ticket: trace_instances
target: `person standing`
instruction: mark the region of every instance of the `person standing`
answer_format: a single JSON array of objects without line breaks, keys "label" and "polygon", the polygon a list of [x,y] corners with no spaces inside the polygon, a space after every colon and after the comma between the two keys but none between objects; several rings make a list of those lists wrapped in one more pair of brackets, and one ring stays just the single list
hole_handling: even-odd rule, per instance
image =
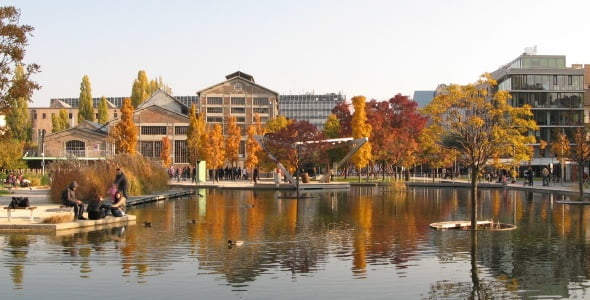
[{"label": "person standing", "polygon": [[255,184],[257,183],[257,179],[258,179],[259,172],[258,168],[255,168],[253,171],[253,180]]},{"label": "person standing", "polygon": [[114,184],[117,185],[118,191],[121,192],[124,197],[127,198],[128,181],[127,180],[125,174],[121,171],[120,167],[116,169],[116,174]]},{"label": "person standing", "polygon": [[543,186],[549,186],[549,169],[546,167],[545,166],[542,170]]},{"label": "person standing", "polygon": [[84,203],[80,200],[76,199],[76,191],[78,188],[78,184],[76,181],[72,181],[68,187],[62,192],[62,201],[64,205],[70,207],[74,207],[75,217],[79,220],[87,220],[83,215],[84,211]]}]

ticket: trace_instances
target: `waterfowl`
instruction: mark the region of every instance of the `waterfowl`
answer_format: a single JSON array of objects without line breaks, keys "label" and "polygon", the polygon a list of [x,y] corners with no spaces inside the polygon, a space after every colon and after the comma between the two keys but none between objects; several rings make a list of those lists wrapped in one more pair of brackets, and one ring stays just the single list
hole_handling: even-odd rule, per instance
[{"label": "waterfowl", "polygon": [[151,222],[146,222],[148,221],[144,222],[144,225],[147,229],[147,227],[151,227],[152,223],[151,225]]},{"label": "waterfowl", "polygon": [[239,240],[231,241],[233,240],[228,240],[228,246],[240,246],[244,244],[244,241]]}]

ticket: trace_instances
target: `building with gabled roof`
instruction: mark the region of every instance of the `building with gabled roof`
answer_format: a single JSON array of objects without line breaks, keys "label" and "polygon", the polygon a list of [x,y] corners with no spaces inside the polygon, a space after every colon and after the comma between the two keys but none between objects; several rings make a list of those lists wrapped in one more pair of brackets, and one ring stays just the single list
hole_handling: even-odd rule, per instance
[{"label": "building with gabled roof", "polygon": [[200,114],[204,115],[208,124],[213,124],[217,123],[222,125],[224,134],[227,132],[227,121],[230,116],[235,117],[238,125],[242,130],[242,139],[239,150],[240,162],[245,158],[246,150],[246,132],[248,127],[254,123],[254,117],[257,112],[263,124],[278,115],[278,108],[279,94],[276,92],[256,83],[252,75],[239,71],[226,75],[226,80],[204,89],[197,92],[199,99],[199,104],[197,108]]},{"label": "building with gabled roof", "polygon": [[[173,164],[184,164],[188,163],[188,153],[186,143],[187,136],[186,135],[189,123],[189,108],[184,104],[162,90],[158,90],[136,108],[133,115],[133,120],[139,130],[138,143],[138,150],[144,157],[156,159],[160,159],[160,153],[162,149],[162,140],[165,136],[170,140],[172,148],[171,153]],[[117,123],[115,120],[111,126]]]}]

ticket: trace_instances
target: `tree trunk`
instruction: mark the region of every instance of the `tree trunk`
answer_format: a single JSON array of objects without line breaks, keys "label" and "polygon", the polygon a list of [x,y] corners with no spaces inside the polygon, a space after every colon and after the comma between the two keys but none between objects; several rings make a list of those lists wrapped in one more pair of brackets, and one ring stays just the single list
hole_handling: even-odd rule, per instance
[{"label": "tree trunk", "polygon": [[580,201],[583,200],[584,200],[584,164],[578,164],[578,186],[580,190]]},{"label": "tree trunk", "polygon": [[471,230],[474,231],[476,230],[477,218],[478,203],[477,198],[477,179],[479,171],[479,169],[474,166],[472,166],[471,181]]}]

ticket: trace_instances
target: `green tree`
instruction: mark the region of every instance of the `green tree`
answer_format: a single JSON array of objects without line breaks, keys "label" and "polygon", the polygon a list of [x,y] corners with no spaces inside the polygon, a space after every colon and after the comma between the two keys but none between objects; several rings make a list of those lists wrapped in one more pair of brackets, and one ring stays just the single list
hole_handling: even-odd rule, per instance
[{"label": "green tree", "polygon": [[[7,126],[11,133],[13,138],[19,141],[26,142],[31,142],[31,124],[28,106],[29,99],[22,97],[14,98],[8,97],[8,101],[9,107],[5,117]],[[24,69],[22,65],[18,64],[15,70],[15,74],[14,81],[16,82],[21,81],[24,76]]]},{"label": "green tree", "polygon": [[80,87],[79,106],[78,119],[78,123],[79,123],[85,120],[94,121],[94,113],[91,86],[89,78],[87,75],[84,75]]},{"label": "green tree", "polygon": [[230,166],[234,166],[234,163],[238,161],[239,154],[239,150],[241,138],[241,128],[237,125],[235,116],[230,116],[227,121],[227,135],[225,140],[226,152],[226,157],[230,164]]},{"label": "green tree", "polygon": [[203,117],[196,113],[196,108],[193,103],[189,115],[189,125],[187,129],[187,146],[189,157],[189,161],[191,165],[196,165],[198,161],[207,160],[208,149],[207,148],[207,136],[205,120]]},{"label": "green tree", "polygon": [[108,108],[107,99],[103,96],[100,101],[98,107],[98,123],[102,124],[106,124],[108,121]]},{"label": "green tree", "polygon": [[136,153],[136,147],[138,136],[138,129],[135,124],[133,120],[133,114],[134,110],[132,106],[129,97],[123,100],[123,105],[121,109],[121,120],[116,124],[111,129],[109,134],[112,141],[114,142],[115,146],[116,153],[127,153],[132,155]]},{"label": "green tree", "polygon": [[52,115],[52,132],[58,132],[70,128],[69,116],[68,112],[64,109],[61,109],[58,114]]},{"label": "green tree", "polygon": [[23,142],[10,138],[5,135],[0,137],[0,170],[25,168],[27,166],[22,159],[23,155]]},{"label": "green tree", "polygon": [[150,85],[149,80],[145,71],[146,70],[139,70],[138,73],[137,79],[134,80],[132,88],[131,99],[132,104],[134,108],[135,108],[146,100],[150,95]]},{"label": "green tree", "polygon": [[[363,138],[370,138],[372,129],[371,125],[367,121],[367,116],[365,108],[366,106],[366,98],[363,96],[356,96],[351,99],[353,104],[354,110],[351,123],[352,129],[352,135],[354,139]],[[371,152],[372,147],[370,142],[366,142],[352,157],[352,161],[356,166],[359,176],[360,181],[360,169],[367,166],[372,159]],[[369,174],[367,173],[367,179]]]},{"label": "green tree", "polygon": [[528,144],[535,143],[535,137],[528,133],[538,129],[529,106],[513,107],[509,104],[510,94],[504,90],[491,93],[498,83],[488,74],[484,74],[475,84],[461,85],[451,84],[446,91],[436,96],[424,110],[431,118],[431,127],[437,128],[433,132],[444,133],[436,137],[436,143],[441,144],[446,143],[447,147],[455,149],[461,153],[460,160],[471,169],[471,225],[472,231],[476,229],[478,205],[477,196],[477,179],[487,162],[495,157],[513,157],[515,153],[530,153]]},{"label": "green tree", "polygon": [[[327,119],[323,129],[323,133],[326,138],[330,139],[337,138],[341,137],[341,130],[340,121],[335,114],[330,114]],[[327,155],[330,165],[341,160],[346,156],[347,150],[343,147],[340,147],[327,150]]]},{"label": "green tree", "polygon": [[[25,47],[28,46],[28,38],[32,35],[33,27],[28,25],[19,25],[21,11],[12,6],[4,6],[0,8],[0,108],[0,112],[5,113],[12,100],[22,98],[28,100],[30,99],[34,91],[41,87],[29,77],[39,72],[40,67],[36,64],[25,64],[23,60],[26,52]],[[19,65],[23,72],[17,77],[15,73]]]}]

